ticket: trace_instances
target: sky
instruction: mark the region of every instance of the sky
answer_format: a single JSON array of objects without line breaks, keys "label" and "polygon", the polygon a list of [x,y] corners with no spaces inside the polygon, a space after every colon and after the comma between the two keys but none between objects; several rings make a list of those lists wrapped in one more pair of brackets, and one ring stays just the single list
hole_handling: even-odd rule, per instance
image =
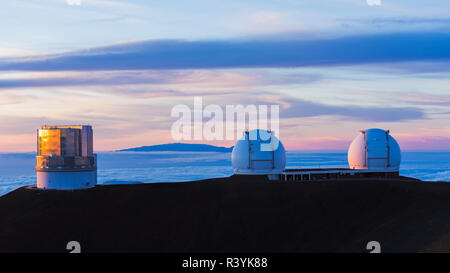
[{"label": "sky", "polygon": [[[225,109],[226,105],[280,105],[279,137],[288,150],[346,150],[352,140],[362,129],[375,128],[389,129],[403,150],[421,150],[450,151],[450,2],[443,0],[420,1],[402,0],[290,0],[126,1],[104,0],[17,0],[0,2],[0,126],[0,152],[31,152],[36,150],[36,129],[43,125],[78,124],[91,124],[94,128],[96,150],[100,151],[174,142],[170,128],[177,119],[171,116],[171,109],[180,103],[193,107],[195,97],[202,97],[204,106],[214,104]],[[186,142],[231,146],[234,140],[198,140]]]}]

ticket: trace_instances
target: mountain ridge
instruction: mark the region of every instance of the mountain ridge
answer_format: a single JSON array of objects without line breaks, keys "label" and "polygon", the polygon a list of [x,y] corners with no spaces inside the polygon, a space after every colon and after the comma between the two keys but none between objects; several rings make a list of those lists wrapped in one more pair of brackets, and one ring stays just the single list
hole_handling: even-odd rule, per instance
[{"label": "mountain ridge", "polygon": [[193,152],[231,152],[234,146],[228,148],[226,147],[217,146],[205,144],[200,144],[178,143],[169,143],[167,144],[162,144],[146,146],[134,147],[125,149],[117,150],[117,152],[140,152],[163,151],[172,151]]},{"label": "mountain ridge", "polygon": [[195,182],[134,184],[130,185],[98,185],[91,189],[69,191],[43,190],[24,186],[0,198],[0,253],[69,252],[66,248],[67,243],[74,240],[80,243],[82,252],[147,253],[231,253],[367,253],[367,243],[374,240],[380,243],[382,252],[388,253],[437,252],[450,252],[450,183],[424,182],[405,177],[383,179],[353,178],[334,180],[318,180],[310,182],[292,182],[270,181],[264,176],[236,176],[210,179]]}]

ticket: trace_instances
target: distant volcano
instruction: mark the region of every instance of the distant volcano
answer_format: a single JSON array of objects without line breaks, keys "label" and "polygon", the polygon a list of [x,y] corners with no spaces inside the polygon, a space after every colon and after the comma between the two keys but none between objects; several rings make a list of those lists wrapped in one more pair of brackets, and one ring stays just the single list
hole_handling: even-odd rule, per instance
[{"label": "distant volcano", "polygon": [[119,152],[127,151],[138,152],[164,151],[169,151],[192,152],[232,152],[233,147],[222,147],[204,144],[198,144],[176,143],[168,143],[170,144],[165,144],[148,146],[144,146],[119,150]]}]

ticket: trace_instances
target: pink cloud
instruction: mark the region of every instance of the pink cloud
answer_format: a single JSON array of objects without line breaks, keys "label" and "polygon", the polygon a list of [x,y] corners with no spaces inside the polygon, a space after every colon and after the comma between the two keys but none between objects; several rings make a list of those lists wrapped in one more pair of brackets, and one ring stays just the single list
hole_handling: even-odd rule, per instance
[{"label": "pink cloud", "polygon": [[428,150],[439,151],[450,151],[450,138],[442,136],[428,136],[426,137],[402,137],[397,139],[402,150],[425,150],[430,151]]},{"label": "pink cloud", "polygon": [[[190,143],[199,143],[228,147],[233,146],[235,141],[218,140],[210,141],[176,141],[172,139],[169,130],[159,129],[153,130],[143,131],[137,134],[127,135],[121,135],[111,134],[108,138],[108,134],[101,134],[96,136],[95,141],[95,149],[98,151],[118,150],[133,147],[144,146],[177,142]],[[281,140],[286,149],[292,151],[304,151],[319,150],[328,151],[332,150],[341,151],[346,151],[351,143],[352,139],[325,136],[300,138],[296,135],[292,136],[284,135]],[[450,138],[442,136],[425,136],[397,135],[395,137],[403,151],[450,151]],[[15,135],[0,135],[1,140],[0,145],[0,152],[30,152],[35,151],[35,134],[17,134]]]},{"label": "pink cloud", "polygon": [[287,150],[347,150],[352,140],[341,139],[332,137],[324,137],[317,137],[294,139],[290,139],[282,140]]}]

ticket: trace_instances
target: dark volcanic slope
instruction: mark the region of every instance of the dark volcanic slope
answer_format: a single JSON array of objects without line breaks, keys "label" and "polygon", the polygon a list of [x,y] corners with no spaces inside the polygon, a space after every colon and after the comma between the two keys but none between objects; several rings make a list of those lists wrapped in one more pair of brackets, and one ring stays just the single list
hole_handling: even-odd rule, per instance
[{"label": "dark volcanic slope", "polygon": [[83,252],[121,252],[125,251],[140,252],[353,252],[366,252],[366,243],[373,240],[380,241],[383,252],[450,251],[450,183],[403,181],[370,181],[288,182],[270,182],[258,177],[233,177],[228,179],[216,179],[199,182],[101,186],[89,190],[69,191],[46,191],[22,188],[0,198],[0,251],[18,251],[22,252],[51,251],[67,252],[65,248],[68,241],[76,240],[80,242]]}]

